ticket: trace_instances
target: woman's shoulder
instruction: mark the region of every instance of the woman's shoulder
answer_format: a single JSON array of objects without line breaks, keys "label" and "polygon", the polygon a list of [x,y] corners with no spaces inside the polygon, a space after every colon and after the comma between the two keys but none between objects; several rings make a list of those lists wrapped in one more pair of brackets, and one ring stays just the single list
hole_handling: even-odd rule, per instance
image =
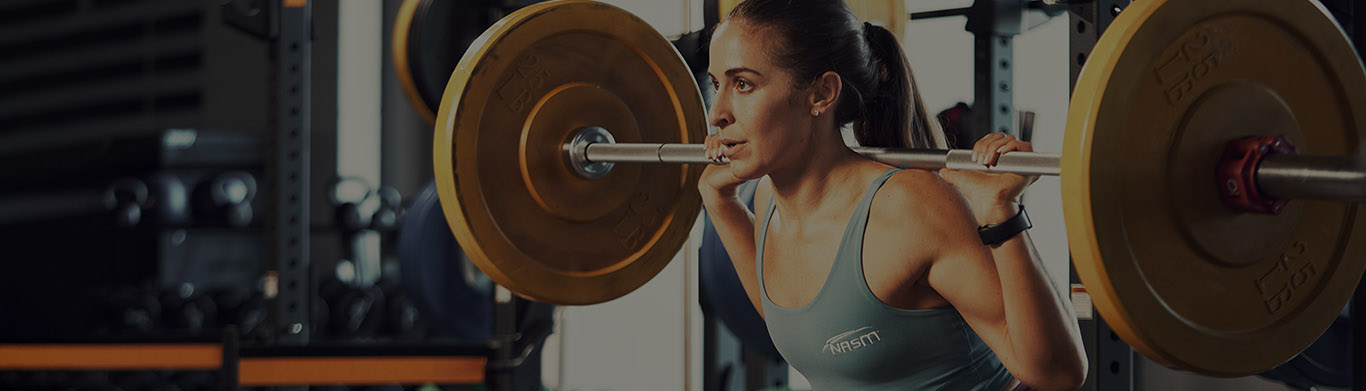
[{"label": "woman's shoulder", "polygon": [[[881,265],[896,270],[921,270],[919,266],[927,267],[947,247],[962,243],[963,236],[969,233],[971,228],[970,213],[966,208],[966,204],[953,186],[940,177],[937,172],[917,169],[905,169],[893,173],[875,195],[871,204],[865,232],[866,243],[878,243],[879,249],[867,264],[878,264],[877,259],[887,261]],[[908,265],[920,265],[911,269],[905,269]]]},{"label": "woman's shoulder", "polygon": [[936,172],[919,169],[902,169],[892,174],[878,192],[877,197],[882,198],[893,206],[920,206],[914,209],[921,209],[925,206],[943,206],[944,202],[955,203],[962,197],[957,190]]},{"label": "woman's shoulder", "polygon": [[954,186],[943,179],[937,172],[917,169],[907,169],[896,172],[892,175],[874,197],[871,207],[873,218],[869,219],[870,224],[903,227],[900,229],[911,229],[922,235],[934,236],[952,231],[944,229],[949,226],[973,225],[971,214],[966,202]]}]

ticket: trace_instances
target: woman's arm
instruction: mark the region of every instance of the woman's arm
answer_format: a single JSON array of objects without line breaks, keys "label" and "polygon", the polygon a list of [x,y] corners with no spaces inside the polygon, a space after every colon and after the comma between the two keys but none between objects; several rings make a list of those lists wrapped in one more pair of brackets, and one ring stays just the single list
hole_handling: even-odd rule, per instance
[{"label": "woman's arm", "polygon": [[[707,169],[726,172],[704,173],[704,179],[698,185],[703,200],[703,204],[716,232],[728,254],[739,279],[751,303],[762,317],[763,311],[758,295],[759,291],[756,268],[756,226],[754,216],[743,201],[738,196],[734,187],[710,185],[716,182],[704,180],[713,176],[730,175],[727,168],[712,166]],[[766,180],[761,180],[756,191],[754,205],[757,210],[767,205],[768,193]]]},{"label": "woman's arm", "polygon": [[[953,229],[945,232],[948,245],[942,246],[930,272],[930,284],[958,308],[967,320],[992,347],[1016,376],[1030,386],[1042,389],[1076,389],[1084,380],[1087,363],[1075,314],[1067,299],[1054,289],[1027,231],[989,248],[982,245],[976,230],[977,226],[1002,223],[1019,213],[1019,200],[1023,191],[1034,179],[1011,174],[993,174],[941,170],[944,181],[936,182],[953,184],[934,200],[944,203],[942,213],[929,217]],[[1001,154],[1016,150],[1031,151],[1032,146],[1011,136],[997,133],[986,136],[974,145],[973,155],[977,162],[988,166],[993,165]]]},{"label": "woman's arm", "polygon": [[1003,204],[974,214],[948,183],[938,181],[940,195],[923,201],[934,205],[922,205],[917,221],[925,227],[936,227],[927,233],[940,243],[928,273],[929,285],[953,305],[1014,376],[1033,388],[1043,390],[1072,390],[1080,387],[1085,378],[1087,363],[1076,318],[1070,305],[1053,287],[1026,231],[992,248],[982,245],[975,227],[988,221],[998,223],[1012,217],[1018,209],[1014,204]]},{"label": "woman's arm", "polygon": [[[1057,292],[1027,231],[1026,231],[990,249],[991,258],[1000,278],[1006,325],[1006,332],[1017,359],[1028,369],[1029,377],[1020,379],[1036,389],[1076,390],[1084,382],[1088,364],[1081,340],[1078,322],[1070,300]],[[993,206],[989,212],[978,213],[978,226],[1006,221],[1019,211],[1015,203]]]}]

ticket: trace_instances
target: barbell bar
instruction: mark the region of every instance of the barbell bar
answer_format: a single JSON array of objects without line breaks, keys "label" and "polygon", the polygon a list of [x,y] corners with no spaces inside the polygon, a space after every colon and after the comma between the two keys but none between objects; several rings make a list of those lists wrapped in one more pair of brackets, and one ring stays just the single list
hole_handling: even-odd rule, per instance
[{"label": "barbell bar", "polygon": [[[1255,183],[1269,197],[1282,200],[1308,199],[1366,203],[1366,159],[1354,156],[1323,156],[1284,154],[1267,154],[1255,169]],[[668,143],[613,143],[609,131],[600,127],[584,127],[563,149],[573,167],[587,167],[596,165],[610,171],[610,163],[729,164],[728,159],[713,160],[706,157],[705,145]],[[894,149],[867,147],[850,147],[853,151],[871,159],[902,168],[937,170],[944,168],[981,172],[1044,176],[1061,175],[1061,155],[1035,152],[1012,152],[1001,155],[994,166],[985,166],[973,160],[971,150]],[[586,178],[595,178],[606,174],[599,168],[591,172],[578,171]],[[1220,186],[1215,181],[1215,167],[1210,167],[1211,186]]]}]

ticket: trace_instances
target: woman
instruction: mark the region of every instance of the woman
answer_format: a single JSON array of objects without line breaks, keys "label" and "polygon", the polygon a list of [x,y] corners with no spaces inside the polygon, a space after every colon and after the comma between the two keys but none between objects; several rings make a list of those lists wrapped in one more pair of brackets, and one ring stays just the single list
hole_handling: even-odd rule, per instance
[{"label": "woman", "polygon": [[[895,148],[946,148],[944,135],[926,114],[900,46],[889,30],[859,22],[842,0],[750,0],[738,5],[715,31],[711,42],[709,70],[717,94],[708,119],[719,131],[706,140],[711,158],[728,157],[730,164],[708,166],[699,185],[704,203],[753,305],[765,319],[776,346],[791,365],[807,377],[816,390],[958,390],[1077,389],[1085,378],[1086,362],[1073,312],[1051,286],[1026,231],[991,229],[1003,242],[987,246],[977,227],[1004,223],[1024,212],[1018,198],[1033,179],[1016,175],[945,171],[900,170],[859,156],[844,145],[839,128],[850,123],[860,145]],[[1032,150],[1029,144],[997,133],[975,143],[974,157],[989,166],[1003,153]],[[735,194],[738,184],[761,177],[753,216]]]}]

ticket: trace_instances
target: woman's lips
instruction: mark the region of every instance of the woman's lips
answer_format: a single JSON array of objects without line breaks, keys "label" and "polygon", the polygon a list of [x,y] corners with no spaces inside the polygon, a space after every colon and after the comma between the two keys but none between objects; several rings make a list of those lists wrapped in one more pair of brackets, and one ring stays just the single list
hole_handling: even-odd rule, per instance
[{"label": "woman's lips", "polygon": [[723,141],[722,155],[729,159],[745,146],[745,142],[727,141]]}]

